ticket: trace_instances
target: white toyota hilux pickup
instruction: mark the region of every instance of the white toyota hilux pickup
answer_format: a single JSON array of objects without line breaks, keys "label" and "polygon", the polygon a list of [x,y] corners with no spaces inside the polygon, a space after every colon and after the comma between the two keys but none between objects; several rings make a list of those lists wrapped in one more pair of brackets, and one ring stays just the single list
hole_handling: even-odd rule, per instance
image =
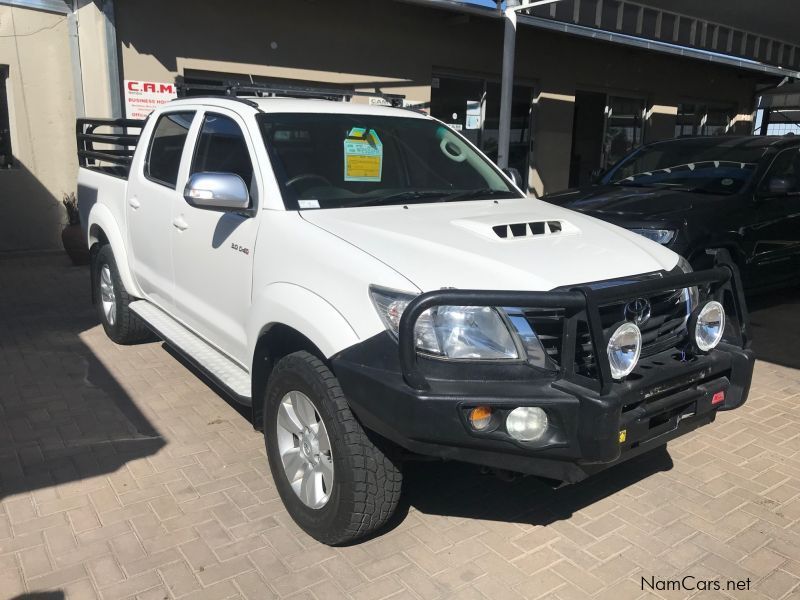
[{"label": "white toyota hilux pickup", "polygon": [[403,461],[422,456],[465,461],[496,469],[573,483],[714,420],[718,411],[738,408],[747,398],[754,362],[747,337],[746,311],[736,270],[725,251],[716,252],[714,269],[694,273],[677,255],[657,243],[604,222],[531,198],[458,132],[429,116],[405,109],[320,99],[189,97],[160,106],[146,121],[78,121],[80,207],[92,258],[93,295],[104,330],[118,344],[136,343],[157,335],[207,375],[219,390],[251,409],[254,426],[263,429],[272,476],[286,508],[301,528],[325,544],[345,543],[372,533],[390,518],[400,498]]}]

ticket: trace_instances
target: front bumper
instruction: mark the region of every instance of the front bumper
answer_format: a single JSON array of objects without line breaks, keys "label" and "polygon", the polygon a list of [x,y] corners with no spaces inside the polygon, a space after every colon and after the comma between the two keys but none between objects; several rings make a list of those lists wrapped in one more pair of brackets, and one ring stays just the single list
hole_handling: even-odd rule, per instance
[{"label": "front bumper", "polygon": [[[520,366],[503,369],[508,379],[487,379],[487,372],[460,367],[462,377],[455,379],[430,379],[430,388],[421,392],[407,385],[397,365],[395,342],[383,333],[336,356],[332,365],[349,403],[364,425],[413,453],[468,462],[575,483],[592,474],[630,458],[713,421],[718,410],[732,410],[746,401],[751,381],[754,359],[752,351],[726,346],[686,363],[666,352],[642,361],[626,382],[614,384],[610,393],[603,395],[557,379],[543,379],[534,367]],[[534,443],[513,441],[501,428],[505,413],[519,406],[537,406],[546,410],[551,425],[547,437]],[[473,431],[467,420],[468,410],[479,405],[492,406],[499,426],[486,434]],[[712,406],[714,393],[725,392],[725,402]]]},{"label": "front bumper", "polygon": [[[716,270],[609,288],[538,293],[449,290],[421,295],[408,306],[401,320],[399,345],[385,332],[338,354],[332,360],[333,369],[354,412],[366,427],[416,454],[459,460],[573,483],[715,420],[717,411],[737,408],[747,400],[755,359],[748,347],[746,311],[736,271],[722,256]],[[501,306],[561,306],[569,309],[570,318],[565,320],[563,346],[569,349],[580,321],[588,325],[598,362],[597,378],[591,379],[577,373],[570,361],[563,361],[558,371],[549,372],[524,362],[510,364],[450,362],[418,357],[413,347],[413,329],[418,317],[431,306],[449,304]],[[734,326],[723,344],[708,354],[688,354],[673,348],[642,359],[632,374],[619,383],[612,380],[604,350],[607,341],[599,324],[598,306],[607,301],[661,290],[695,286],[704,286],[706,297],[722,300]],[[544,438],[533,442],[519,442],[505,432],[505,414],[520,406],[536,406],[546,410],[550,425]],[[488,431],[478,432],[469,425],[468,412],[476,406],[491,406],[494,416]],[[724,393],[724,402],[712,401],[719,392]]]}]

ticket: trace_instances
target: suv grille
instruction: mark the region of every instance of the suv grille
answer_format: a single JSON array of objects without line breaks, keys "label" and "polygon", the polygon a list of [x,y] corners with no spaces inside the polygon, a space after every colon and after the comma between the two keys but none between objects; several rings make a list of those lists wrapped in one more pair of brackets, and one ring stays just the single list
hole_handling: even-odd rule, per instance
[{"label": "suv grille", "polygon": [[[650,356],[683,343],[687,335],[687,318],[690,312],[690,300],[684,290],[673,290],[647,297],[651,307],[650,318],[640,325],[643,340],[642,357]],[[563,309],[527,309],[523,313],[538,337],[549,357],[557,364],[561,364],[562,328],[564,313]],[[577,373],[590,377],[596,377],[596,360],[593,352],[587,323],[579,321],[576,345],[575,368]],[[601,321],[605,336],[609,336],[617,326],[626,320],[625,309],[630,300],[626,300],[600,306]]]}]

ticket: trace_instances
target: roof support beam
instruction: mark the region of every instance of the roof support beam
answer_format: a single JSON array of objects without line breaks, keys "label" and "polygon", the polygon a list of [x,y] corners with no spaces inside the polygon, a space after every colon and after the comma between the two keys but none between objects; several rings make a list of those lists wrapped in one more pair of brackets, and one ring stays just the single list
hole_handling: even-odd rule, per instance
[{"label": "roof support beam", "polygon": [[[504,13],[504,40],[501,85],[501,94],[498,139],[498,152],[497,165],[503,169],[508,168],[510,141],[511,118],[514,78],[517,22],[517,12],[537,6],[554,3],[561,0],[540,0],[521,4],[510,1]],[[525,186],[527,189],[527,175],[523,174]]]}]

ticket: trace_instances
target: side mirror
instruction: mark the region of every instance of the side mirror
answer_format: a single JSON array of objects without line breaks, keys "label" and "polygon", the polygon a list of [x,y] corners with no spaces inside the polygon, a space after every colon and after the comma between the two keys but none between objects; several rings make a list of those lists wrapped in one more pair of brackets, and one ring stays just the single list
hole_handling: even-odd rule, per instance
[{"label": "side mirror", "polygon": [[772,177],[768,182],[767,191],[768,189],[769,196],[784,196],[795,191],[797,187],[797,183],[795,177],[787,177]]},{"label": "side mirror", "polygon": [[598,183],[604,174],[605,170],[599,167],[592,170],[590,174],[590,183],[594,184]]},{"label": "side mirror", "polygon": [[515,185],[521,189],[525,189],[523,186],[523,181],[522,177],[520,173],[516,168],[511,167],[502,169],[502,172],[506,175],[513,181]]},{"label": "side mirror", "polygon": [[239,175],[231,173],[202,172],[191,175],[184,190],[184,198],[189,205],[202,209],[239,212],[237,211],[247,211],[250,207],[250,199],[248,187]]}]

